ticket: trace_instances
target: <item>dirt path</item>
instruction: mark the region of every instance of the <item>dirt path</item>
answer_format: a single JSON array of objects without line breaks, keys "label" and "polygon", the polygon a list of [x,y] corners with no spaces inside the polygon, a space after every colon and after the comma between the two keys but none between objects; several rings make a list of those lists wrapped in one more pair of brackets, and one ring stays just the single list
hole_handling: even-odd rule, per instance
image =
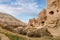
[{"label": "dirt path", "polygon": [[3,40],[10,40],[7,36],[1,33],[0,34],[0,39]]}]

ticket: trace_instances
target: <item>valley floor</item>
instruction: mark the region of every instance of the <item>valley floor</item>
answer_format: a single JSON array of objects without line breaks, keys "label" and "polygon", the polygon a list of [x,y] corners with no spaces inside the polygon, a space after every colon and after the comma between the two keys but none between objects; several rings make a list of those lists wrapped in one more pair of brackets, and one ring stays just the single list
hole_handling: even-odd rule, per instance
[{"label": "valley floor", "polygon": [[60,40],[60,38],[56,38],[46,37],[36,38],[32,38],[22,35],[15,33],[11,32],[7,30],[3,29],[0,27],[0,40]]}]

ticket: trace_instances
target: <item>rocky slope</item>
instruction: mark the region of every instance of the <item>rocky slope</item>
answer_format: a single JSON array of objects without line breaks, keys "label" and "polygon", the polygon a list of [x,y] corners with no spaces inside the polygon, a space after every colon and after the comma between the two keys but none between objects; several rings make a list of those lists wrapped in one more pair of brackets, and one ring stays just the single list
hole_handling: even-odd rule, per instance
[{"label": "rocky slope", "polygon": [[8,14],[2,13],[0,11],[0,20],[1,24],[5,23],[9,25],[24,25],[26,24],[21,21],[12,16]]},{"label": "rocky slope", "polygon": [[26,25],[26,24],[12,16],[8,14],[4,13],[1,13],[0,11],[0,26],[3,28],[7,29],[11,31],[14,30],[18,30],[13,28],[25,27]]}]

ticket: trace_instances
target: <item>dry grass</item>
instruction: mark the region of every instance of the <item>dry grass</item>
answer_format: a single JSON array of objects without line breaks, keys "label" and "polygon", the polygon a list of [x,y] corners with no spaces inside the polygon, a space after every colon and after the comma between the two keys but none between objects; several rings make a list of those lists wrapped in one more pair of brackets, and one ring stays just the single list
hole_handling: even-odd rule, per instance
[{"label": "dry grass", "polygon": [[9,37],[10,39],[11,40],[60,40],[60,38],[55,38],[44,36],[46,37],[36,38],[32,38],[22,35],[15,33],[13,33],[4,29],[0,28],[0,33],[2,33]]}]

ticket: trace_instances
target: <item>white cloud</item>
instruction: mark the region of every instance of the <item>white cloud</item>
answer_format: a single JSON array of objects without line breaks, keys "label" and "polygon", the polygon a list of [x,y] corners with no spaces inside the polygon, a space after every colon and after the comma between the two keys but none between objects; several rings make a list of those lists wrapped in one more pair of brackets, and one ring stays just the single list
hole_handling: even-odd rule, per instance
[{"label": "white cloud", "polygon": [[9,6],[0,4],[0,12],[9,13],[10,14],[14,13],[14,11],[11,6],[10,8]]},{"label": "white cloud", "polygon": [[[39,6],[37,4],[33,2],[34,3],[26,3],[25,0],[24,1],[20,0],[20,1],[17,0],[14,4],[14,1],[11,5],[10,7],[10,5],[8,6],[9,5],[0,4],[0,8],[1,10],[0,11],[2,11],[13,14],[14,12],[15,14],[18,13],[18,14],[21,13],[27,13],[34,12],[34,13],[39,11],[37,7]],[[18,7],[15,7],[16,5]],[[12,7],[13,5],[14,7]],[[6,1],[7,1],[8,0],[6,0]],[[23,3],[20,3],[21,2]]]},{"label": "white cloud", "polygon": [[12,0],[0,0],[0,2],[10,2]]},{"label": "white cloud", "polygon": [[[23,14],[30,15],[30,16],[33,15],[37,15],[40,10],[38,7],[41,5],[37,5],[37,3],[33,1],[35,0],[16,0],[15,2],[11,2],[11,3],[7,5],[5,4],[0,4],[0,12],[9,13],[7,14],[15,15],[13,16],[19,15],[23,13]],[[0,0],[0,2],[10,2],[12,0]],[[24,21],[25,21],[25,20],[24,19]]]}]

